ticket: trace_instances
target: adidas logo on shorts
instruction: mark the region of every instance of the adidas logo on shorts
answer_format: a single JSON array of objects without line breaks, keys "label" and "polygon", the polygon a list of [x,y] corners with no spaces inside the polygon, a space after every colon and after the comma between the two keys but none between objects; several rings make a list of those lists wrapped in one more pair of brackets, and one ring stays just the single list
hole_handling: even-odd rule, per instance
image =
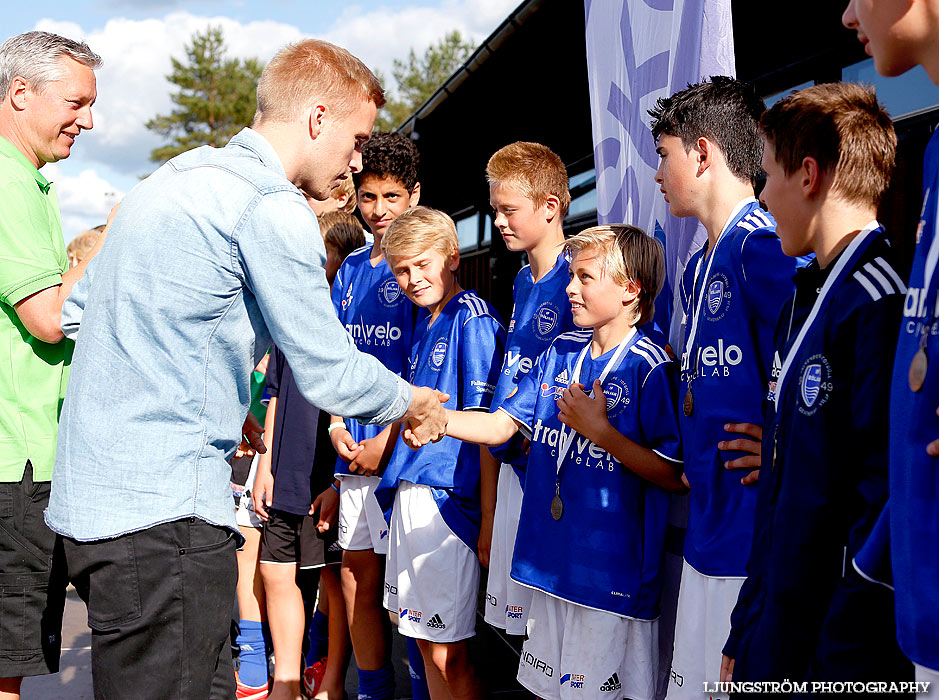
[{"label": "adidas logo on shorts", "polygon": [[440,614],[435,614],[427,621],[426,625],[431,628],[438,629],[445,629],[446,627],[445,623],[443,623],[439,615]]},{"label": "adidas logo on shorts", "polygon": [[600,686],[599,690],[602,692],[611,692],[616,690],[620,690],[622,686],[617,673],[614,673],[604,684]]}]

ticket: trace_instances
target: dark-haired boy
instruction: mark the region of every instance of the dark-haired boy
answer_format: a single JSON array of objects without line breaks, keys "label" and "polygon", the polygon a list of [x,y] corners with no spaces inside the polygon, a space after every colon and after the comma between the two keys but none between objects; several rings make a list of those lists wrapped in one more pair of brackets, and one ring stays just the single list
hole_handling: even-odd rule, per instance
[{"label": "dark-haired boy", "polygon": [[788,96],[763,115],[761,125],[765,138],[763,164],[768,179],[762,196],[775,216],[784,252],[792,257],[814,252],[816,260],[795,275],[796,293],[781,311],[775,334],[775,348],[781,364],[776,380],[769,385],[762,452],[766,463],[760,475],[758,513],[746,580],[733,614],[722,678],[745,681],[912,681],[912,668],[896,646],[891,590],[861,577],[851,564],[886,502],[889,374],[904,286],[892,265],[894,255],[875,214],[893,167],[896,139],[891,120],[868,88],[842,83],[814,86]]},{"label": "dark-haired boy", "polygon": [[715,680],[720,670],[721,650],[730,626],[730,614],[744,579],[753,526],[756,491],[748,486],[758,475],[750,473],[742,479],[736,469],[758,469],[761,406],[772,358],[772,331],[782,303],[791,293],[795,261],[782,254],[774,223],[754,199],[754,185],[760,173],[762,146],[757,121],[765,106],[750,86],[730,78],[717,76],[660,100],[650,114],[661,162],[655,176],[674,216],[698,218],[709,234],[704,248],[691,258],[679,284],[685,324],[679,399],[685,475],[691,491],[668,698],[699,698],[703,682]]},{"label": "dark-haired boy", "polygon": [[[916,680],[939,686],[939,546],[939,483],[936,459],[939,455],[939,374],[936,370],[939,353],[939,308],[936,304],[939,276],[935,275],[939,242],[937,211],[939,204],[939,132],[934,132],[926,150],[923,169],[923,192],[920,218],[915,240],[916,250],[907,290],[893,372],[890,411],[890,476],[889,515],[875,532],[856,560],[861,569],[871,573],[874,569],[871,557],[883,552],[889,539],[890,572],[876,572],[891,575],[895,589],[897,638],[903,652],[914,662]],[[939,33],[931,29],[939,25],[939,0],[851,0],[842,19],[847,28],[855,29],[881,76],[897,76],[921,64],[933,83],[939,86]]]},{"label": "dark-haired boy", "polygon": [[[417,174],[419,155],[413,142],[404,135],[381,132],[373,134],[362,148],[363,169],[354,175],[358,208],[374,239],[374,244],[351,253],[339,269],[331,293],[338,317],[355,341],[358,348],[378,358],[386,368],[405,376],[414,324],[413,308],[399,287],[382,253],[381,241],[388,224],[419,200],[420,190]],[[387,459],[397,434],[393,425],[383,429],[335,417],[329,428],[331,441],[338,454],[336,476],[340,479],[339,542],[344,551],[341,577],[354,653],[359,671],[359,692],[374,700],[392,698],[395,677],[390,662],[390,621],[382,606],[384,556],[387,552],[388,527],[373,492],[381,478],[375,475]]]}]

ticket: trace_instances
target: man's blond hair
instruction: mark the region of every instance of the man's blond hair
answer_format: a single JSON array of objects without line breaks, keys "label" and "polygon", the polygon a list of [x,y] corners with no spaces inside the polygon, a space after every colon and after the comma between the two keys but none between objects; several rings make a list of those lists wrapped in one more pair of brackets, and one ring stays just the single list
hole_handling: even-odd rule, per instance
[{"label": "man's blond hair", "polygon": [[288,122],[297,118],[317,100],[322,100],[340,116],[348,115],[361,101],[371,101],[379,108],[385,104],[384,92],[377,78],[362,62],[345,49],[318,39],[306,39],[287,46],[276,54],[264,69],[257,87],[257,111],[254,122],[271,121]]},{"label": "man's blond hair", "polygon": [[421,254],[430,249],[435,249],[445,257],[449,257],[458,251],[458,240],[456,227],[451,217],[441,211],[423,206],[417,206],[407,210],[389,224],[388,228],[381,241],[382,251],[386,257],[410,258]]},{"label": "man's blond hair", "polygon": [[549,148],[540,144],[531,142],[515,142],[500,149],[489,159],[486,169],[487,179],[490,186],[500,185],[510,187],[519,191],[532,201],[536,208],[544,205],[549,196],[556,196],[560,203],[560,213],[562,218],[567,212],[571,201],[567,172],[562,160]]},{"label": "man's blond hair", "polygon": [[625,285],[631,281],[639,287],[639,294],[629,310],[631,316],[630,322],[635,325],[643,324],[652,319],[654,312],[654,303],[665,282],[665,261],[662,246],[656,239],[637,227],[625,224],[613,224],[597,226],[586,229],[565,242],[565,250],[572,259],[579,253],[589,250],[595,250],[599,258],[598,262],[602,272],[607,275],[618,285]]}]

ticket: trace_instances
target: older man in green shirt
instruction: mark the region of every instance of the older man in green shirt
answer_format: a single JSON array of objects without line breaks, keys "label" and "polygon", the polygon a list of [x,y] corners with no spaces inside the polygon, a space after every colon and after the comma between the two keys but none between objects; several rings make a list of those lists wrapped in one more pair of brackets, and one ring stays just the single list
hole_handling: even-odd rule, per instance
[{"label": "older man in green shirt", "polygon": [[60,325],[61,305],[91,258],[69,270],[55,188],[38,170],[45,164],[66,158],[79,132],[93,127],[91,107],[96,97],[95,70],[101,59],[85,44],[44,32],[29,32],[6,40],[0,47],[0,311],[0,575],[0,700],[18,697],[22,677],[57,672],[65,581],[64,566],[56,547],[56,537],[43,522],[55,453],[58,416],[66,385],[71,343],[63,338]]}]

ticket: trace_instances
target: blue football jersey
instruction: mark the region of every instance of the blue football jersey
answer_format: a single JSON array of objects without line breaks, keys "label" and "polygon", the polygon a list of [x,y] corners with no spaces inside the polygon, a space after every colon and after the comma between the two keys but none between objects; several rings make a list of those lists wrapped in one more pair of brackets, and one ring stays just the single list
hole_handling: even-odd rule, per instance
[{"label": "blue football jersey", "polygon": [[[444,407],[455,410],[489,410],[504,353],[505,331],[494,308],[471,291],[464,291],[452,298],[431,325],[429,313],[422,309],[415,330],[407,378],[413,385],[430,387],[451,395]],[[480,522],[480,467],[478,446],[447,437],[416,450],[409,448],[400,436],[375,494],[385,511],[391,508],[397,483],[404,481],[433,487],[436,502],[445,521],[457,536],[476,552]]]},{"label": "blue football jersey", "polygon": [[[823,271],[815,263],[797,273],[795,297],[783,307],[777,327],[776,344],[785,374],[770,382],[762,447],[763,463],[758,484],[757,516],[747,575],[732,616],[732,630],[725,653],[737,659],[734,674],[742,680],[774,680],[806,677],[825,624],[832,633],[844,620],[825,618],[830,606],[846,584],[845,573],[877,521],[887,499],[888,400],[891,382],[885,369],[892,361],[903,284],[894,269],[894,254],[881,229],[872,229],[855,239],[857,248],[849,247]],[[872,586],[866,591],[852,593],[857,617],[876,608],[880,587]],[[827,283],[832,285],[812,321],[812,308]]]},{"label": "blue football jersey", "polygon": [[[893,373],[890,406],[890,485],[889,508],[893,579],[895,588],[897,636],[902,650],[913,661],[934,670],[939,668],[939,513],[939,460],[926,454],[926,445],[939,437],[939,418],[936,413],[939,402],[939,270],[935,270],[939,247],[936,212],[939,207],[939,135],[933,134],[925,153],[923,207],[916,235],[916,249],[905,300]],[[911,390],[909,375],[911,363],[924,338],[929,367],[920,391]],[[926,279],[931,268],[932,272],[927,286]]]},{"label": "blue football jersey", "polygon": [[[561,467],[560,496],[563,502],[563,516],[555,521],[550,510],[555,494],[558,453],[565,443],[555,400],[572,381],[578,356],[590,342],[593,332],[585,330],[561,334],[500,407],[518,422],[531,445],[511,574],[514,580],[577,604],[643,620],[658,617],[669,497],[665,491],[639,477],[589,440],[576,433]],[[674,365],[661,347],[651,342],[641,331],[637,331],[616,367],[611,367],[603,386],[609,420],[619,432],[670,460],[681,461],[675,401]],[[578,381],[588,387],[599,377],[615,349],[593,360],[587,351]]]},{"label": "blue football jersey", "polygon": [[725,423],[762,423],[762,403],[770,372],[773,346],[772,337],[781,306],[792,296],[796,260],[785,256],[775,232],[775,223],[754,199],[747,199],[729,222],[709,258],[704,248],[691,257],[679,286],[685,325],[679,398],[685,398],[690,380],[694,406],[691,416],[680,415],[685,473],[691,488],[684,556],[690,565],[707,576],[745,577],[753,527],[756,489],[739,483],[746,472],[725,469],[724,463],[743,454],[718,451],[718,442],[735,438],[724,430]]},{"label": "blue football jersey", "polygon": [[[371,248],[367,246],[358,249],[347,256],[336,276],[331,293],[332,301],[339,319],[353,338],[359,350],[374,356],[388,369],[402,377],[406,374],[415,316],[413,306],[399,287],[386,261],[373,266],[369,258]],[[374,437],[382,430],[382,426],[361,424],[354,420],[347,420],[346,425],[353,438],[358,441]],[[339,458],[336,464],[336,476],[348,475],[348,463]]]},{"label": "blue football jersey", "polygon": [[[569,260],[561,253],[552,269],[536,283],[532,279],[531,269],[528,264],[520,270],[516,277],[513,288],[514,306],[508,328],[505,355],[492,403],[493,408],[500,406],[506,397],[512,393],[524,375],[531,371],[538,357],[559,334],[576,329],[566,291],[569,280]],[[515,466],[521,478],[521,470],[527,462],[527,456],[520,448],[521,438],[517,436],[503,445],[490,449],[493,455]]]}]

